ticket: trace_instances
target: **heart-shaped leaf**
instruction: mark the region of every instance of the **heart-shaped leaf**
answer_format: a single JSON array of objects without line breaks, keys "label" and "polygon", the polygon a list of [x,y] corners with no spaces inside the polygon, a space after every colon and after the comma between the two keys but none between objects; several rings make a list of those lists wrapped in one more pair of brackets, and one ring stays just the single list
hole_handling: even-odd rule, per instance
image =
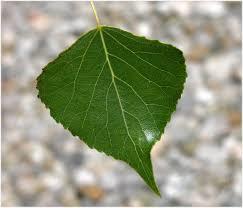
[{"label": "heart-shaped leaf", "polygon": [[100,26],[82,36],[69,48],[63,52],[53,61],[48,64],[38,78],[37,88],[39,92],[38,96],[50,111],[52,117],[59,122],[74,135],[83,140],[88,146],[127,163],[136,170],[155,193],[160,194],[154,179],[150,155],[151,150],[155,142],[160,139],[166,125],[176,107],[177,102],[181,95],[186,76],[185,61],[182,52],[173,46],[133,35],[125,31],[113,27]]}]

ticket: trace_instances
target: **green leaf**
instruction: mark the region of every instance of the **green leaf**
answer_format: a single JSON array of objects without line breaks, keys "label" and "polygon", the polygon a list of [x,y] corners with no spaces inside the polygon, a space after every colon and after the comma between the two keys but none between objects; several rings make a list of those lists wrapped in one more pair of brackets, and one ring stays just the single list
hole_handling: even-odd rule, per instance
[{"label": "green leaf", "polygon": [[160,194],[154,179],[150,153],[154,143],[160,139],[166,125],[176,107],[177,102],[181,95],[186,77],[185,62],[182,52],[173,46],[154,40],[149,40],[143,37],[139,37],[125,31],[113,27],[101,26],[96,29],[92,30],[81,37],[69,48],[63,52],[53,61],[48,64],[38,78],[37,88],[39,92],[38,96],[50,111],[52,117],[60,123],[74,135],[83,140],[88,146],[115,158],[124,161],[134,168],[155,193]]}]

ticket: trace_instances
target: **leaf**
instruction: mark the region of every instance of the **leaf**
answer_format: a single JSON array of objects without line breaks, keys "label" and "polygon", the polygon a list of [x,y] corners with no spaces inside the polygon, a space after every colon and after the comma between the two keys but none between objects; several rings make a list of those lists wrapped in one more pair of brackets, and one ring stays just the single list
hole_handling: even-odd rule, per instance
[{"label": "leaf", "polygon": [[88,146],[115,158],[124,161],[134,168],[155,193],[160,194],[154,179],[150,153],[154,143],[160,139],[166,125],[176,107],[177,102],[181,95],[186,76],[185,61],[182,52],[175,47],[153,40],[149,40],[143,37],[139,37],[125,31],[113,27],[101,26],[96,29],[92,30],[81,37],[69,48],[63,52],[53,61],[48,64],[38,78],[37,88],[39,92],[38,96],[50,111],[52,117],[60,123],[74,135],[82,139]]}]

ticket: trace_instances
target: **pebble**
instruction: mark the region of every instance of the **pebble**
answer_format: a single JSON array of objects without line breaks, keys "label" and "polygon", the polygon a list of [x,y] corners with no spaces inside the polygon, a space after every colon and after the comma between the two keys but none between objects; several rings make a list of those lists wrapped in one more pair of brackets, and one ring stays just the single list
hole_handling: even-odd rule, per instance
[{"label": "pebble", "polygon": [[196,96],[196,100],[199,104],[200,103],[207,105],[212,105],[215,101],[214,95],[213,92],[212,92],[208,89],[204,87],[199,87],[201,88],[198,88],[195,94]]},{"label": "pebble", "polygon": [[96,184],[96,179],[92,172],[89,171],[84,169],[78,169],[74,171],[74,177],[75,183],[79,186],[89,185],[93,185]]},{"label": "pebble", "polygon": [[171,13],[176,14],[182,16],[189,16],[191,12],[192,6],[192,5],[187,2],[178,2],[178,4],[177,5],[172,2],[159,2],[157,7],[155,8],[162,14],[171,15]]},{"label": "pebble", "polygon": [[230,126],[227,117],[221,114],[213,114],[209,116],[208,116],[202,124],[201,127],[200,131],[197,133],[199,133],[199,137],[205,140],[222,139],[223,136],[228,134],[230,130]]},{"label": "pebble", "polygon": [[47,30],[50,26],[50,20],[48,16],[41,13],[37,11],[32,11],[29,15],[29,21],[32,28],[38,32],[42,32]]},{"label": "pebble", "polygon": [[59,175],[49,174],[50,173],[42,175],[43,181],[42,179],[42,183],[45,188],[54,192],[64,187],[64,183],[63,180],[59,180],[61,179],[57,176]]},{"label": "pebble", "polygon": [[199,2],[197,6],[194,11],[199,13],[200,14],[211,17],[216,18],[221,17],[225,14],[226,10],[225,5],[220,3],[221,2]]},{"label": "pebble", "polygon": [[84,186],[80,187],[79,192],[81,195],[81,196],[83,195],[87,197],[96,202],[97,201],[101,200],[104,196],[104,194],[105,194],[103,189],[102,188],[95,185],[91,186]]},{"label": "pebble", "polygon": [[151,30],[149,24],[143,22],[138,25],[138,30],[137,34],[142,34],[139,36],[145,36],[150,37],[151,35]]},{"label": "pebble", "polygon": [[234,68],[239,68],[235,65],[240,65],[240,56],[235,52],[231,52],[233,53],[226,53],[218,54],[214,56],[209,57],[207,62],[205,64],[205,68],[206,74],[210,80],[212,77],[214,80],[214,82],[218,82],[219,84],[223,84],[231,75],[234,70]]},{"label": "pebble", "polygon": [[102,180],[101,183],[102,187],[106,188],[108,190],[113,190],[117,187],[118,187],[120,182],[118,180],[118,176],[114,173],[110,171],[111,172],[105,172],[101,179]]}]

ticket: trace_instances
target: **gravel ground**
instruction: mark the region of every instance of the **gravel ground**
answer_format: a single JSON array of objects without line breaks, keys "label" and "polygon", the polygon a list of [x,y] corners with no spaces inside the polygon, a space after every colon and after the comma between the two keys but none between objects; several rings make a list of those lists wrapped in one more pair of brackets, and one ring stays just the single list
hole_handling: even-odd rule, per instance
[{"label": "gravel ground", "polygon": [[9,206],[241,206],[241,160],[242,156],[241,135],[241,9],[241,2],[96,2],[97,8],[102,23],[122,28],[132,32],[175,45],[185,52],[188,76],[184,92],[177,109],[166,129],[162,140],[156,144],[152,152],[155,175],[162,194],[161,199],[152,193],[136,173],[125,164],[87,147],[82,141],[73,137],[50,117],[49,113],[37,97],[36,83],[35,78],[41,73],[41,69],[60,52],[76,40],[79,35],[85,33],[96,25],[92,11],[88,2],[2,2],[2,160],[2,206]]}]

